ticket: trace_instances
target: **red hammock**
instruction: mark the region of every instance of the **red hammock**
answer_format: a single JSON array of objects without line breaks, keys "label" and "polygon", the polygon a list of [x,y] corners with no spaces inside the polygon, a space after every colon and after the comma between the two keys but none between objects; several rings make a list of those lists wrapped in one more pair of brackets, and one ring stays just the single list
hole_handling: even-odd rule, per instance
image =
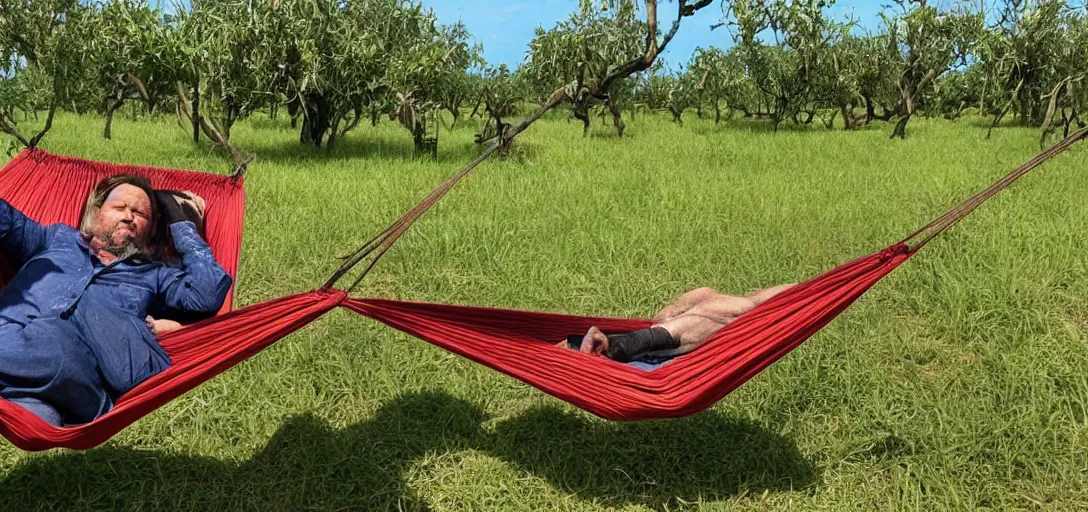
[{"label": "red hammock", "polygon": [[[602,358],[554,347],[554,343],[596,325],[606,332],[621,332],[649,326],[648,320],[583,317],[532,312],[375,299],[348,298],[347,292],[326,288],[263,302],[220,315],[166,334],[160,341],[175,364],[124,395],[109,413],[86,425],[62,428],[52,426],[18,405],[0,399],[0,434],[25,451],[61,447],[85,450],[103,443],[125,427],[174,398],[253,355],[340,305],[523,381],[576,406],[607,419],[624,420],[686,416],[705,409],[809,338],[931,239],[1019,177],[1087,135],[1087,129],[1073,135],[891,247],[840,266],[780,294],[720,330],[699,350],[651,372]],[[207,200],[207,239],[218,261],[235,276],[240,245],[244,196],[241,182],[226,176],[94,162],[28,149],[0,171],[0,196],[39,222],[76,224],[88,191],[101,178],[124,171],[148,176],[155,187],[192,190]],[[375,250],[369,269],[401,233],[468,172],[464,169],[359,251],[348,267]]]}]

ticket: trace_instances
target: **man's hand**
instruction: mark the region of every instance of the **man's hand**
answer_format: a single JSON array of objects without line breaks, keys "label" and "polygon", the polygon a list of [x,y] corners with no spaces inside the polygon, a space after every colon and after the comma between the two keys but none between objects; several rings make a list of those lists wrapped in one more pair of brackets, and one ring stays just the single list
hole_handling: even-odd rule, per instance
[{"label": "man's hand", "polygon": [[153,335],[158,336],[166,332],[178,329],[182,327],[181,323],[171,320],[159,320],[155,319],[148,315],[145,319],[146,324],[148,328]]},{"label": "man's hand", "polygon": [[580,352],[596,355],[602,355],[608,350],[609,344],[608,338],[601,330],[596,327],[591,327],[583,339],[580,348]]},{"label": "man's hand", "polygon": [[166,220],[168,224],[184,221],[190,221],[200,226],[199,219],[203,218],[206,204],[203,199],[189,192],[160,190],[155,192],[156,198],[161,214]]}]

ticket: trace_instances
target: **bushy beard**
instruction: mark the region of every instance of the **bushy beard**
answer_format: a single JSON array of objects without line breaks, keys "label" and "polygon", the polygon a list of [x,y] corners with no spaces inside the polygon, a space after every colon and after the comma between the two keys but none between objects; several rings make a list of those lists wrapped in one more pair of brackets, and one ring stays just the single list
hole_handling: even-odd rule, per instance
[{"label": "bushy beard", "polygon": [[99,239],[105,241],[102,250],[111,253],[120,260],[124,260],[134,256],[146,253],[146,247],[131,236],[126,237],[120,244],[114,244],[115,234],[122,228],[118,223],[104,233],[97,235]]}]

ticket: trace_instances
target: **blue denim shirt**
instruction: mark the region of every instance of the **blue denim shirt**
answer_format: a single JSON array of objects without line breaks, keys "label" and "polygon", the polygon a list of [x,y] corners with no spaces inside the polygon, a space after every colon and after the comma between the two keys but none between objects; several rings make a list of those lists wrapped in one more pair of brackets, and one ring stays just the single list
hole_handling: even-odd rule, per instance
[{"label": "blue denim shirt", "polygon": [[[0,397],[39,397],[60,411],[67,423],[90,421],[111,408],[113,400],[172,363],[144,322],[146,314],[158,318],[212,316],[220,309],[233,280],[218,263],[192,222],[178,222],[169,226],[181,264],[177,267],[136,257],[104,265],[92,252],[79,231],[62,223],[43,227],[0,198],[0,250],[17,273],[7,287],[0,291],[0,325],[17,324],[26,339],[18,343],[3,339],[11,329],[0,329]],[[52,388],[70,382],[91,390],[97,385],[106,394],[95,399],[105,402],[63,404],[70,390]],[[20,356],[38,362],[53,362],[40,369],[14,368]],[[28,339],[33,331],[35,338],[59,338],[60,345]],[[83,343],[88,350],[73,351],[68,343]]]}]

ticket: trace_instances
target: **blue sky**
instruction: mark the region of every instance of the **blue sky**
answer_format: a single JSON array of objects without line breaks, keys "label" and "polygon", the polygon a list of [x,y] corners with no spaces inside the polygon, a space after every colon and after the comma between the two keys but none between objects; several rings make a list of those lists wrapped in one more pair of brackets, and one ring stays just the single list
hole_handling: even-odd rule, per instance
[{"label": "blue sky", "polygon": [[[469,30],[484,47],[484,54],[489,63],[496,65],[502,62],[513,68],[524,59],[534,28],[541,25],[546,29],[552,27],[578,9],[578,0],[512,0],[505,2],[490,0],[423,0],[424,5],[433,9],[441,22],[447,24],[463,21]],[[686,63],[697,46],[715,46],[726,48],[732,44],[731,34],[726,26],[712,31],[709,27],[723,19],[722,2],[719,0],[683,21],[677,34],[666,50],[664,59],[673,66]],[[882,25],[878,15],[883,5],[893,3],[888,0],[838,0],[828,13],[833,17],[844,18],[853,14],[862,27],[875,29]],[[662,31],[671,26],[676,7],[675,1],[661,1],[658,10]]]}]

